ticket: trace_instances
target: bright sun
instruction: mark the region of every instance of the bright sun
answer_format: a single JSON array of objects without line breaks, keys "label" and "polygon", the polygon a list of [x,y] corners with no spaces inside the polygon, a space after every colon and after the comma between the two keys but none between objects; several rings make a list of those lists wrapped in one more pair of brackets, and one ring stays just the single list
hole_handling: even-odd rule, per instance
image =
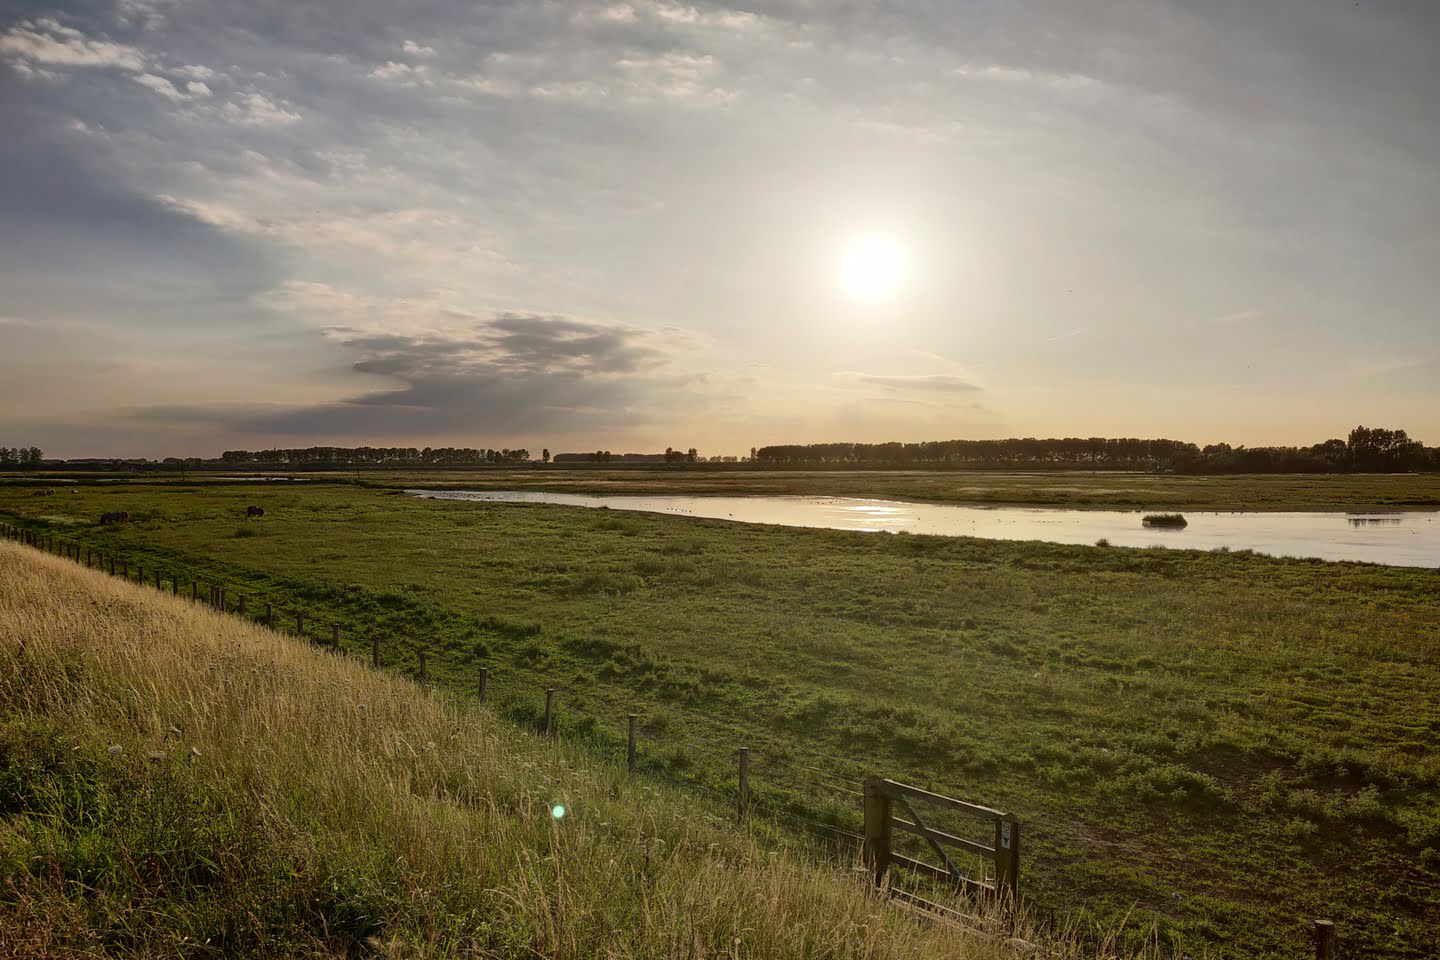
[{"label": "bright sun", "polygon": [[845,252],[840,265],[840,278],[847,292],[856,299],[869,302],[875,302],[891,298],[906,280],[906,263],[905,252],[893,238],[881,235],[871,235],[853,241]]}]

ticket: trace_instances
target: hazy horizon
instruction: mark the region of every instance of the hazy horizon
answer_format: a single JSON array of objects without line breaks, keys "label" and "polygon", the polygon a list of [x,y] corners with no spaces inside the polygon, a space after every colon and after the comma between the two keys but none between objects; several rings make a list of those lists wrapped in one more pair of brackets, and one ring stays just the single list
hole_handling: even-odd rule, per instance
[{"label": "hazy horizon", "polygon": [[49,456],[217,456],[222,450],[326,445],[514,447],[651,452],[674,446],[736,456],[771,443],[1114,436],[1256,446],[1317,444],[1363,422],[1440,444],[1439,232],[1440,7],[1417,0],[1224,2],[859,3],[454,3],[127,0],[37,5],[21,0],[0,20],[0,445],[40,445]]}]

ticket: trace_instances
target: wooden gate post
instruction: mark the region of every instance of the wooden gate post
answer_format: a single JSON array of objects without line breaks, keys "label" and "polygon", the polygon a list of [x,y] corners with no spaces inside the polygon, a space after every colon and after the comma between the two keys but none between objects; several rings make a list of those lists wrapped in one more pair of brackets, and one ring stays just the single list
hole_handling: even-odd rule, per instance
[{"label": "wooden gate post", "polygon": [[883,884],[890,865],[892,833],[892,801],[884,789],[884,781],[880,778],[866,779],[864,790],[864,860],[871,873],[873,882],[877,887]]},{"label": "wooden gate post", "polygon": [[637,714],[629,714],[628,719],[627,756],[627,768],[630,773],[635,773],[637,755]]},{"label": "wooden gate post", "polygon": [[419,682],[424,683],[428,681],[428,673],[426,657],[426,652],[423,648],[417,651],[418,656],[419,672],[418,671]]},{"label": "wooden gate post", "polygon": [[554,715],[553,710],[553,705],[555,688],[551,687],[546,689],[543,727],[543,731],[546,736],[551,736],[553,732]]},{"label": "wooden gate post", "polygon": [[1316,960],[1335,960],[1336,954],[1336,933],[1334,923],[1326,920],[1315,920],[1314,926],[1316,941]]},{"label": "wooden gate post", "polygon": [[995,822],[996,880],[996,893],[1008,907],[1013,907],[1018,901],[1018,886],[1020,870],[1020,823],[1013,814],[1007,814]]},{"label": "wooden gate post", "polygon": [[244,595],[238,596],[236,612],[242,618],[246,616],[246,599]]},{"label": "wooden gate post", "polygon": [[275,621],[274,618],[273,603],[266,603],[265,625],[273,629]]},{"label": "wooden gate post", "polygon": [[302,612],[297,612],[296,617],[296,634],[298,638],[303,639],[304,637],[304,616]]},{"label": "wooden gate post", "polygon": [[332,629],[331,648],[338,651],[340,647],[340,625],[337,623],[332,623]]},{"label": "wooden gate post", "polygon": [[743,824],[747,822],[750,804],[749,787],[749,747],[739,747],[737,809],[738,821]]},{"label": "wooden gate post", "polygon": [[488,683],[488,668],[482,667],[479,672],[478,691],[478,701],[482,706],[486,703]]},{"label": "wooden gate post", "polygon": [[379,670],[381,663],[381,641],[378,634],[372,633],[372,667]]}]

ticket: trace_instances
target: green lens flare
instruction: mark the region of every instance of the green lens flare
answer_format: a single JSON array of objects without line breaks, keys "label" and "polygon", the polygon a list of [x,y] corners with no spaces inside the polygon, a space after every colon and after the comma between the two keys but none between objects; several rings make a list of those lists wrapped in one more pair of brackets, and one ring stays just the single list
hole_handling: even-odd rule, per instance
[{"label": "green lens flare", "polygon": [[562,804],[557,804],[552,807],[551,813],[553,818],[557,820],[561,819],[565,816],[567,811],[565,806]]}]

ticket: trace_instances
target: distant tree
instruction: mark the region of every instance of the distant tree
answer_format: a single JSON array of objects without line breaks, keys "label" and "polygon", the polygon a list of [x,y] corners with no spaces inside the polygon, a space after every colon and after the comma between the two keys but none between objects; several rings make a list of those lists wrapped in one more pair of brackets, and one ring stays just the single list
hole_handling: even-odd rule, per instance
[{"label": "distant tree", "polygon": [[551,452],[547,447],[542,450],[542,461],[548,464],[551,460]]},{"label": "distant tree", "polygon": [[698,452],[696,448],[692,447],[686,451],[685,458],[686,462],[693,464],[698,460]]},{"label": "distant tree", "polygon": [[1358,426],[1348,434],[1347,447],[1354,469],[1364,471],[1391,472],[1407,470],[1420,465],[1427,459],[1424,447],[1417,441],[1411,440],[1404,429],[1369,428]]}]

